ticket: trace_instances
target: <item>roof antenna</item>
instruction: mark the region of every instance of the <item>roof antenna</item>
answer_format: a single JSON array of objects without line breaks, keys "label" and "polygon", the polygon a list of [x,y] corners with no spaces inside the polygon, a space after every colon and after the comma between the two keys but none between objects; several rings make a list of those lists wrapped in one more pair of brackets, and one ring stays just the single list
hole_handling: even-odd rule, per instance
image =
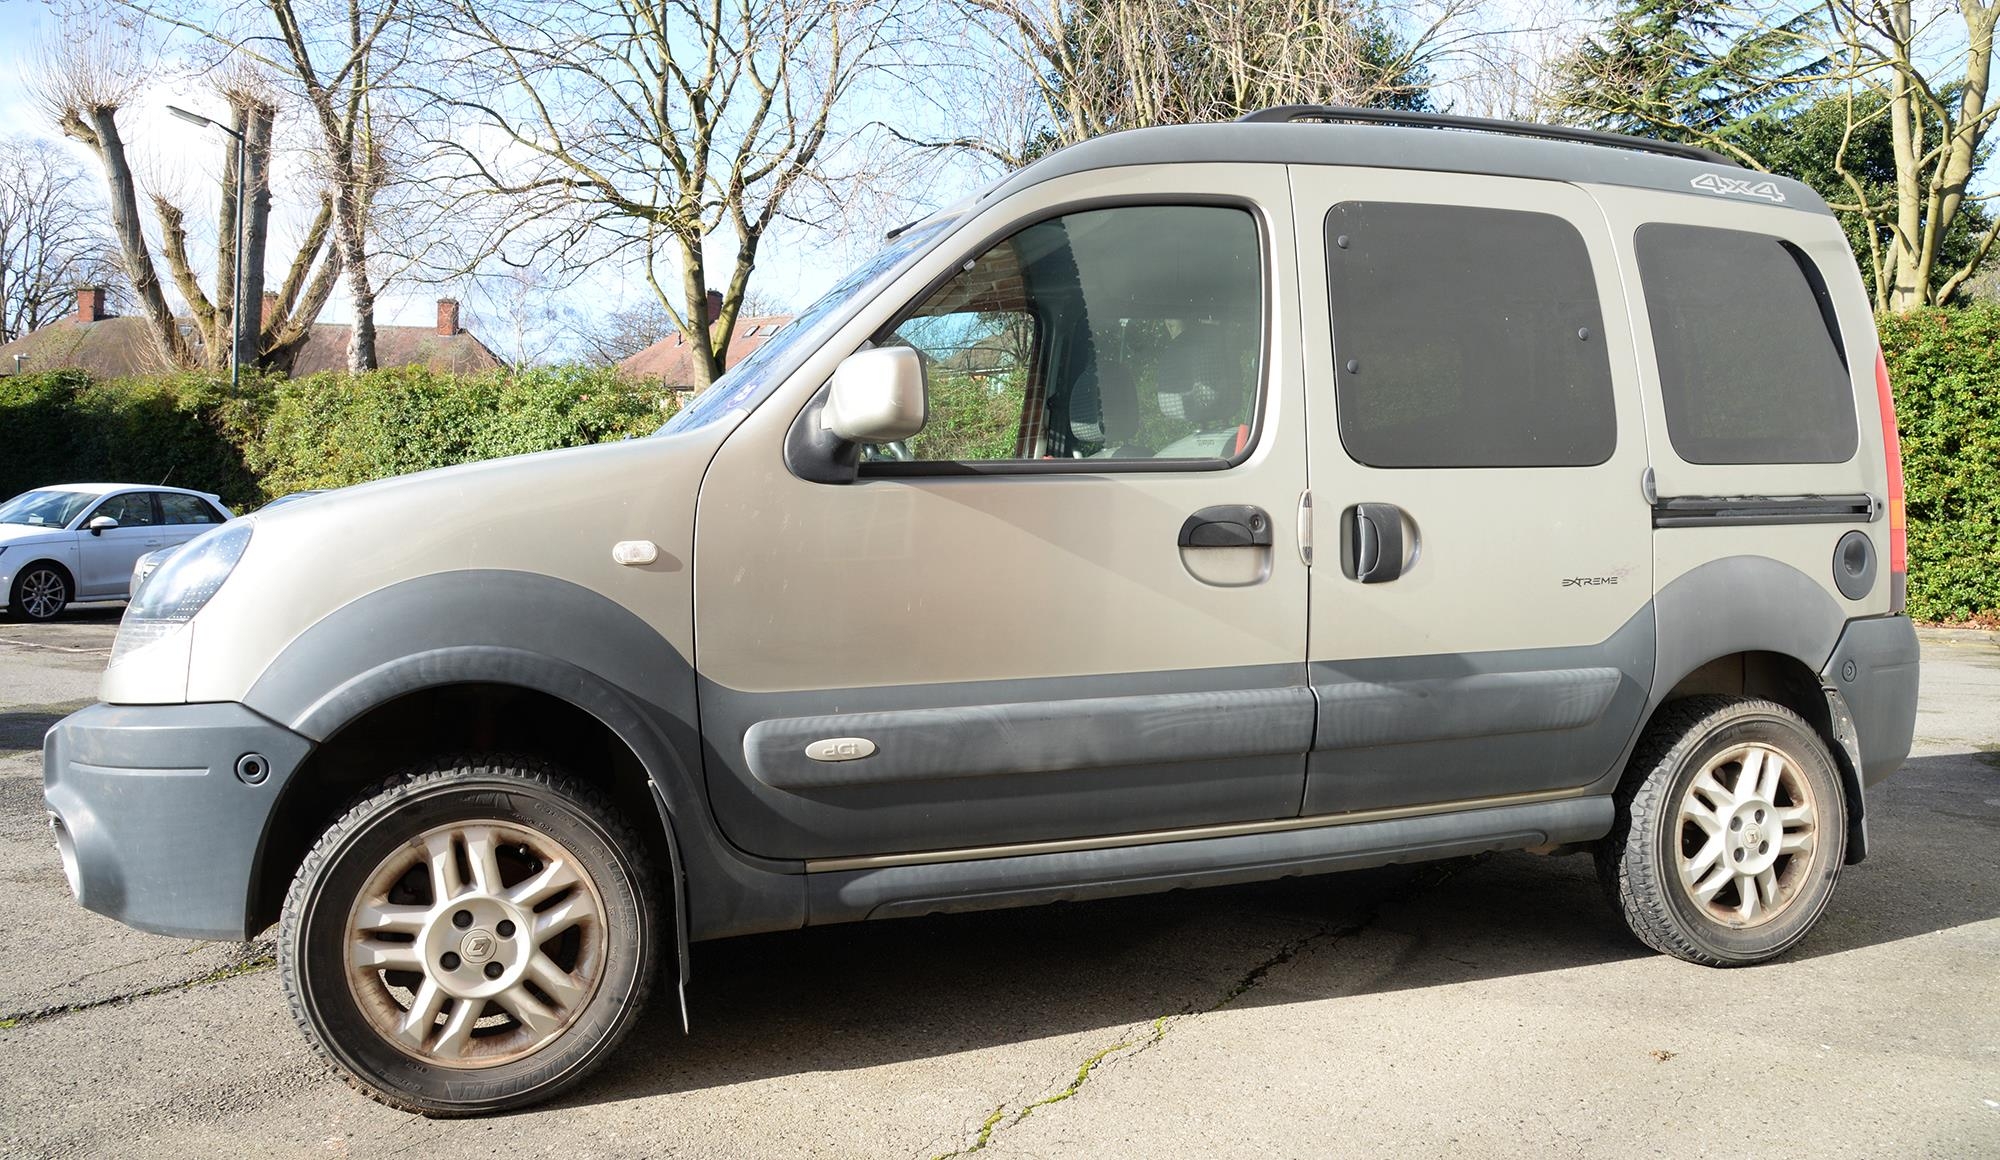
[{"label": "roof antenna", "polygon": [[163,477],[158,486],[165,486],[177,464],[175,465],[170,465],[168,472]]}]

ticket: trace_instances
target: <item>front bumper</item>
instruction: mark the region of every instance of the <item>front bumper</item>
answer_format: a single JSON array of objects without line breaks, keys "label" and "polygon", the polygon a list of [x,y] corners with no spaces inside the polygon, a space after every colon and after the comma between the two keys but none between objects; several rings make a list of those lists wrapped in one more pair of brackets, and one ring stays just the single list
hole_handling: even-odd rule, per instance
[{"label": "front bumper", "polygon": [[209,939],[244,939],[257,933],[248,929],[258,855],[280,794],[310,751],[313,743],[235,703],[133,706],[95,705],[65,718],[50,730],[44,741],[45,801],[72,891],[85,907],[151,933]]}]

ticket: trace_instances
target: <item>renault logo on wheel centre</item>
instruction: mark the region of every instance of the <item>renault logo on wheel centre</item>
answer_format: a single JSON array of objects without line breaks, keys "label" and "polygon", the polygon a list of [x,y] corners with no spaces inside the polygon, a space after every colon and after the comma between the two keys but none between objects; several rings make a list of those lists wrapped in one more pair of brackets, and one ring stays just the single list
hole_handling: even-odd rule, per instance
[{"label": "renault logo on wheel centre", "polygon": [[495,937],[489,932],[482,929],[476,929],[469,932],[461,942],[460,953],[468,961],[481,962],[491,957],[495,949]]}]

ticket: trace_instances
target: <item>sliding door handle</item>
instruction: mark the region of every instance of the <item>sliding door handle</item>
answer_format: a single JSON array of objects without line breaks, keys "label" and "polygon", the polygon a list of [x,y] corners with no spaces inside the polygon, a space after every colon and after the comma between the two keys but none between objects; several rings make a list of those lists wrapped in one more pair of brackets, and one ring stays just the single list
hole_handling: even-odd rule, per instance
[{"label": "sliding door handle", "polygon": [[1342,571],[1348,578],[1361,583],[1379,583],[1396,579],[1402,574],[1406,557],[1402,511],[1395,504],[1361,503],[1348,507],[1342,516]]}]

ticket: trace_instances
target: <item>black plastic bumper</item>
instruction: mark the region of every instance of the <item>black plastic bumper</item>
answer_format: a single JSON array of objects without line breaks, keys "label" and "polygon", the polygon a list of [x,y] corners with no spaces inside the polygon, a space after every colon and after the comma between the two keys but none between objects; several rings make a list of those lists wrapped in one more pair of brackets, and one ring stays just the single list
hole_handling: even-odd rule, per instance
[{"label": "black plastic bumper", "polygon": [[44,742],[45,801],[72,891],[85,907],[146,931],[195,938],[244,939],[257,933],[248,929],[251,892],[259,851],[280,792],[312,748],[311,742],[235,703],[144,706],[96,705],[65,718],[49,731]]},{"label": "black plastic bumper", "polygon": [[1820,677],[1826,686],[1838,690],[1851,712],[1861,758],[1862,784],[1872,785],[1893,773],[1907,757],[1912,745],[1919,689],[1919,647],[1912,621],[1903,615],[1850,621]]}]

